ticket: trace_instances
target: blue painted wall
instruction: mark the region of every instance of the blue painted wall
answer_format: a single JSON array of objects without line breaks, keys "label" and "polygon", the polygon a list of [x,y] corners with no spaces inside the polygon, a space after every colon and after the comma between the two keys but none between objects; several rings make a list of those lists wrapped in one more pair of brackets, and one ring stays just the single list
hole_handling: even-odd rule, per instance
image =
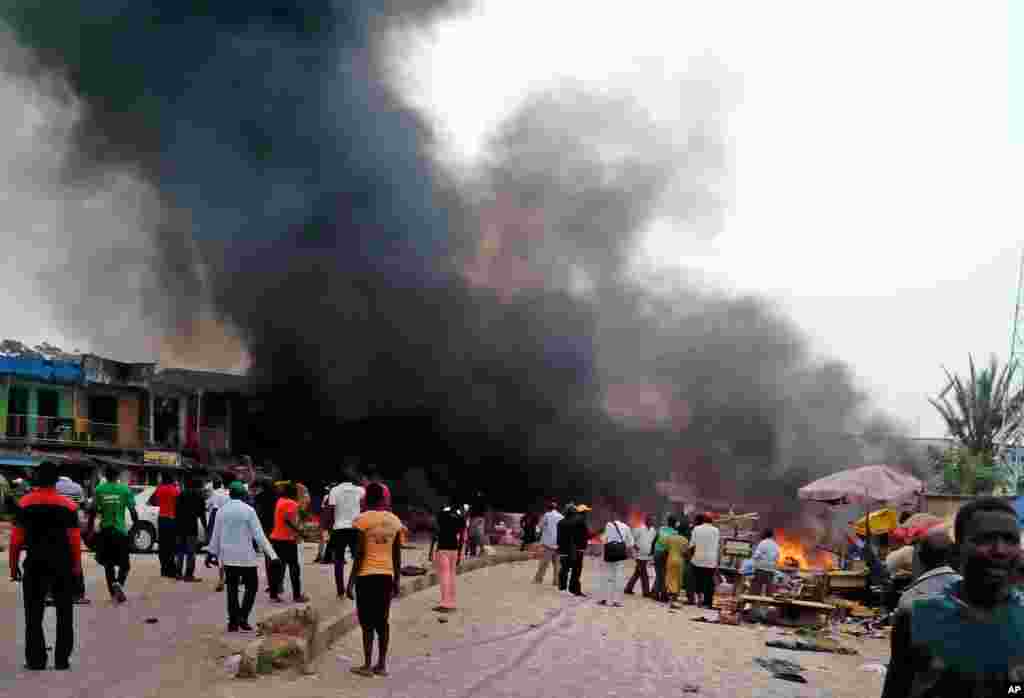
[{"label": "blue painted wall", "polygon": [[83,371],[80,363],[71,361],[51,361],[42,359],[15,357],[0,357],[0,374],[10,374],[45,381],[65,383],[82,383],[84,376]]}]

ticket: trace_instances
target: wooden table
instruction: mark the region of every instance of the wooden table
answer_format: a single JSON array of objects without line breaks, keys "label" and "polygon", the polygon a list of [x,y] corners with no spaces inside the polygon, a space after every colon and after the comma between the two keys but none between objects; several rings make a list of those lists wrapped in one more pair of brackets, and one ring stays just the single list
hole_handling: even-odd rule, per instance
[{"label": "wooden table", "polygon": [[787,598],[782,598],[754,595],[742,595],[740,599],[742,603],[750,603],[756,607],[761,606],[769,606],[779,608],[781,624],[798,626],[805,625],[811,625],[817,623],[819,614],[825,613],[831,616],[836,610],[833,605],[811,601]]}]

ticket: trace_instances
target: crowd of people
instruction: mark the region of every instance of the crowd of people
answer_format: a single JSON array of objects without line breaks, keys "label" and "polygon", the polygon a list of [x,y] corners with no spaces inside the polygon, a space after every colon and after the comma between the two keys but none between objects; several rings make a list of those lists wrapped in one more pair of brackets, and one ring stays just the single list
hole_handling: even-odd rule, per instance
[{"label": "crowd of people", "polygon": [[[188,476],[180,485],[172,474],[166,472],[147,503],[158,508],[158,545],[161,576],[188,584],[201,581],[196,574],[197,557],[206,551],[205,567],[218,569],[217,592],[226,592],[227,630],[232,633],[254,632],[249,620],[258,591],[261,558],[270,602],[283,604],[287,576],[294,603],[309,602],[302,589],[301,547],[306,519],[311,516],[309,490],[300,483],[257,478],[250,484],[233,475],[205,480]],[[82,565],[83,533],[95,551],[97,564],[104,569],[107,589],[114,604],[125,603],[131,565],[131,530],[139,519],[133,489],[120,481],[119,470],[109,467],[95,490],[83,532],[78,509],[85,503],[83,488],[45,460],[34,469],[33,484],[14,501],[15,524],[12,529],[9,557],[11,580],[21,583],[25,617],[25,668],[34,671],[47,669],[48,657],[42,622],[46,606],[56,606],[57,620],[54,668],[68,670],[74,641],[74,603],[87,603]],[[391,498],[387,485],[350,472],[328,493],[322,517],[330,517],[331,535],[326,550],[334,564],[338,599],[355,599],[367,649],[367,662],[359,673],[386,674],[390,601],[399,589],[403,524],[391,511]],[[346,585],[344,566],[350,557],[353,566]],[[375,643],[377,648],[377,663],[369,661]]]},{"label": "crowd of people", "polygon": [[[534,583],[543,583],[548,567],[553,567],[552,583],[565,593],[583,597],[582,580],[584,562],[592,541],[599,538],[603,541],[597,595],[599,604],[622,607],[624,595],[634,595],[638,581],[643,596],[658,602],[676,604],[684,593],[688,604],[699,604],[710,608],[713,602],[716,574],[719,564],[719,532],[706,515],[698,514],[692,524],[685,514],[668,516],[664,525],[657,528],[655,518],[649,515],[640,527],[633,529],[615,512],[609,517],[603,528],[592,528],[588,520],[590,506],[572,503],[561,509],[557,502],[550,502],[536,529],[536,538],[539,542],[540,557]],[[632,574],[626,580],[628,560],[633,560]]]},{"label": "crowd of people", "polygon": [[[952,537],[937,529],[918,542],[916,578],[901,596],[893,623],[891,656],[882,698],[965,695],[988,696],[1011,694],[1024,680],[1024,594],[1020,593],[1021,531],[1015,508],[1000,498],[976,498],[959,509]],[[187,480],[182,488],[167,478],[153,499],[161,512],[161,572],[181,581],[194,580],[194,557],[205,540],[208,565],[219,568],[219,589],[225,590],[229,632],[253,631],[248,621],[258,592],[260,558],[268,568],[268,594],[281,604],[287,569],[294,601],[303,601],[298,546],[309,495],[296,482],[258,482],[252,487],[232,477],[211,483],[204,497],[202,483]],[[620,608],[639,583],[642,595],[659,602],[712,605],[720,539],[706,515],[668,517],[660,528],[652,516],[634,530],[613,513],[602,528],[591,528],[588,505],[572,503],[562,509],[552,501],[543,516],[525,522],[540,550],[534,583],[543,584],[552,566],[552,583],[565,593],[581,597],[584,562],[592,542],[600,537],[603,551],[595,596],[600,605]],[[25,667],[35,671],[46,669],[48,657],[41,619],[49,599],[58,613],[53,667],[68,670],[74,645],[73,605],[82,585],[82,544],[77,502],[82,493],[62,480],[55,464],[44,462],[35,469],[34,488],[17,501],[17,517],[11,536],[9,556],[11,579],[21,581],[25,616]],[[362,676],[387,676],[390,606],[401,590],[403,523],[392,513],[388,488],[348,472],[326,495],[321,521],[330,523],[330,538],[321,553],[334,563],[337,596],[355,601],[363,639],[365,661],[351,670]],[[94,545],[112,601],[123,604],[131,566],[128,519],[137,520],[133,493],[112,468],[97,488],[87,530],[95,532]],[[457,568],[471,545],[475,523],[468,507],[453,500],[438,512],[430,554],[440,582],[439,614],[455,612]],[[770,529],[764,531],[749,563],[754,593],[769,585],[780,550]],[[348,557],[354,562],[346,581],[344,566]],[[632,574],[626,579],[628,560],[633,559]]]}]

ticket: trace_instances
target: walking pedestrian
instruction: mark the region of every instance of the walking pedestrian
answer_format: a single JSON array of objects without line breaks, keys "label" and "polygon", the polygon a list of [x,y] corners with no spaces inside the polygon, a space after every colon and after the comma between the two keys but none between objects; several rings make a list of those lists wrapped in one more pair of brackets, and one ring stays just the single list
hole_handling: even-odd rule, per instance
[{"label": "walking pedestrian", "polygon": [[665,565],[665,599],[674,605],[682,589],[686,565],[685,555],[689,544],[688,540],[681,532],[681,527],[677,523],[677,528],[674,534],[663,540],[667,553]]},{"label": "walking pedestrian", "polygon": [[437,516],[436,543],[436,551],[434,551],[434,565],[440,584],[441,602],[432,610],[443,613],[450,613],[456,610],[456,577],[458,565],[461,564],[461,553],[466,523],[465,519],[466,511],[458,505],[456,499],[452,498],[449,505],[441,510]]},{"label": "walking pedestrian", "polygon": [[330,491],[327,502],[329,507],[333,512],[333,520],[329,548],[334,561],[334,573],[337,597],[344,600],[346,592],[345,573],[346,553],[350,550],[354,558],[360,533],[354,526],[355,519],[359,516],[362,502],[366,495],[366,490],[355,483],[357,475],[349,470],[342,474],[341,482]]},{"label": "walking pedestrian", "polygon": [[[380,508],[385,505],[383,488],[377,482],[367,485],[365,499],[368,510],[358,516],[353,525],[360,532],[355,564],[348,585],[348,594],[351,599],[354,589],[358,616],[362,631],[365,662],[362,666],[353,668],[351,672],[364,676],[388,676],[386,664],[390,633],[389,617],[391,602],[400,592],[401,548],[399,536],[402,523],[391,512]],[[379,646],[378,662],[371,669],[375,636]]]},{"label": "walking pedestrian", "polygon": [[908,698],[920,696],[994,696],[1019,695],[1024,673],[1024,598],[1011,588],[1012,576],[1021,556],[1020,531],[1016,512],[1011,502],[985,496],[971,501],[959,508],[954,523],[954,533],[964,578],[952,581],[938,594],[917,599],[896,611],[891,634],[891,656],[881,698]]},{"label": "walking pedestrian", "polygon": [[678,521],[675,516],[670,515],[667,519],[667,524],[659,529],[655,538],[653,558],[655,570],[655,582],[654,597],[656,601],[663,602],[667,601],[667,595],[665,581],[668,551],[665,543],[667,539],[677,534]]},{"label": "walking pedestrian", "polygon": [[130,488],[119,481],[120,473],[115,467],[109,467],[106,472],[106,481],[97,486],[95,492],[95,506],[90,515],[88,530],[93,532],[97,513],[100,519],[100,527],[96,539],[96,561],[104,568],[107,586],[111,597],[118,605],[127,600],[124,591],[130,569],[130,544],[129,531],[125,519],[125,513],[130,514],[133,526],[138,522],[138,516],[135,506],[135,498]]},{"label": "walking pedestrian", "polygon": [[328,484],[320,500],[319,513],[320,535],[317,554],[314,562],[321,564],[333,564],[334,559],[332,549],[329,544],[330,536],[333,530],[334,518],[334,507],[329,504],[330,491],[339,483],[332,482]]},{"label": "walking pedestrian", "polygon": [[[81,574],[81,535],[76,504],[57,493],[58,469],[52,462],[44,461],[36,467],[36,490],[26,495],[19,501],[17,518],[11,534],[9,560],[12,581],[21,579],[25,618],[25,667],[36,672],[47,668],[47,651],[43,622],[47,595],[52,594],[56,606],[57,622],[54,651],[55,669],[69,670],[75,635],[73,601],[75,578]],[[19,569],[19,558],[23,549],[27,552],[23,575]]]},{"label": "walking pedestrian", "polygon": [[577,514],[575,505],[566,506],[562,519],[557,523],[557,547],[560,559],[558,577],[558,587],[560,592],[568,592],[568,583],[575,556],[575,546],[573,540],[573,524]]},{"label": "walking pedestrian", "polygon": [[[70,477],[68,466],[64,466],[56,485],[57,493],[67,498],[74,503],[77,507],[81,508],[84,498],[84,491],[82,486]],[[74,581],[74,605],[91,605],[91,600],[87,598],[84,575],[79,574]]]},{"label": "walking pedestrian", "polygon": [[533,583],[542,584],[549,563],[553,563],[553,585],[558,586],[560,563],[560,558],[557,535],[559,522],[565,517],[558,511],[558,504],[553,501],[548,504],[548,510],[541,519],[540,528],[541,557],[538,564],[538,568]]},{"label": "walking pedestrian", "polygon": [[531,511],[526,513],[521,520],[521,552],[525,552],[529,546],[533,545],[538,540],[537,531],[539,522],[539,518],[536,513]]},{"label": "walking pedestrian", "polygon": [[156,489],[148,502],[149,506],[159,506],[158,523],[158,548],[161,571],[161,576],[168,578],[178,578],[176,559],[178,542],[176,524],[177,503],[180,491],[172,475],[165,471],[160,474],[161,483]]},{"label": "walking pedestrian", "polygon": [[[230,500],[219,510],[211,537],[208,552],[220,561],[227,590],[228,632],[253,632],[249,619],[258,589],[258,571],[259,561],[257,548],[277,567],[280,563],[278,556],[264,532],[254,508],[245,502],[246,493],[244,485],[238,481],[232,481],[228,488]],[[240,587],[245,591],[241,603],[238,596]]]},{"label": "walking pedestrian", "polygon": [[719,564],[719,556],[720,534],[719,530],[709,522],[709,518],[704,514],[698,514],[695,519],[695,526],[691,532],[690,547],[692,554],[691,562],[696,589],[696,593],[700,596],[699,603],[706,608],[711,609],[713,605],[713,599],[715,587],[715,578]]},{"label": "walking pedestrian", "polygon": [[[261,478],[256,482],[258,491],[254,496],[254,506],[266,536],[269,538],[275,526],[275,519],[276,505],[279,498],[279,493],[269,478]],[[265,556],[265,575],[268,582],[267,593],[271,591],[269,583],[274,577],[269,556]]]},{"label": "walking pedestrian", "polygon": [[637,581],[641,582],[642,595],[648,598],[651,594],[649,574],[649,566],[653,554],[654,542],[657,535],[655,527],[656,519],[652,516],[647,516],[643,525],[633,531],[635,546],[635,569],[624,590],[625,594],[632,595]]},{"label": "walking pedestrian", "polygon": [[575,516],[569,521],[568,528],[569,544],[571,552],[568,568],[569,575],[568,590],[573,596],[584,597],[588,596],[582,591],[582,575],[584,559],[589,544],[589,540],[593,537],[587,523],[586,514],[593,510],[585,504],[575,506]]},{"label": "walking pedestrian", "polygon": [[481,555],[484,543],[486,520],[482,513],[478,511],[470,520],[468,533],[469,539],[467,550],[467,556],[472,557],[477,557]]},{"label": "walking pedestrian", "polygon": [[[208,547],[212,538],[212,534],[219,511],[230,501],[228,489],[220,478],[215,478],[212,484],[214,488],[206,500],[207,519],[205,529]],[[218,594],[225,590],[225,574],[223,565],[218,564],[216,556],[207,553],[205,567],[217,566],[218,572],[218,581],[215,590]],[[237,478],[233,473],[226,476],[228,486]]]},{"label": "walking pedestrian", "polygon": [[301,531],[298,515],[299,505],[297,501],[298,492],[295,483],[284,484],[283,495],[277,502],[275,510],[275,524],[270,537],[271,544],[282,564],[271,567],[271,571],[276,572],[270,582],[270,598],[272,602],[282,603],[280,596],[284,588],[285,566],[287,566],[290,577],[293,599],[297,603],[305,603],[310,600],[302,592],[298,550]]},{"label": "walking pedestrian", "polygon": [[186,482],[186,487],[177,500],[176,509],[176,530],[178,542],[175,563],[176,577],[185,582],[193,583],[202,581],[195,577],[196,555],[199,549],[200,528],[205,526],[205,507],[200,484],[197,479],[191,478]]},{"label": "walking pedestrian", "polygon": [[611,605],[615,607],[623,607],[622,596],[624,590],[626,565],[630,552],[635,548],[635,541],[628,525],[621,521],[621,517],[614,513],[606,525],[604,535],[604,565],[601,592],[600,605]]}]

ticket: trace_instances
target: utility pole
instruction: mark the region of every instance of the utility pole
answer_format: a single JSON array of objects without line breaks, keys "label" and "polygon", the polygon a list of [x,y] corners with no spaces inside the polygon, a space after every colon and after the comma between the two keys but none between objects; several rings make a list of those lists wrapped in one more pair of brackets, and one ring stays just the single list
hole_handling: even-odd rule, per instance
[{"label": "utility pole", "polygon": [[[1015,369],[1014,379],[1009,387],[1009,394],[1014,395],[1024,387],[1024,251],[1022,251],[1018,274],[1018,278],[1008,364]],[[1007,434],[1010,444],[1017,444],[1021,439],[1022,434]]]}]

